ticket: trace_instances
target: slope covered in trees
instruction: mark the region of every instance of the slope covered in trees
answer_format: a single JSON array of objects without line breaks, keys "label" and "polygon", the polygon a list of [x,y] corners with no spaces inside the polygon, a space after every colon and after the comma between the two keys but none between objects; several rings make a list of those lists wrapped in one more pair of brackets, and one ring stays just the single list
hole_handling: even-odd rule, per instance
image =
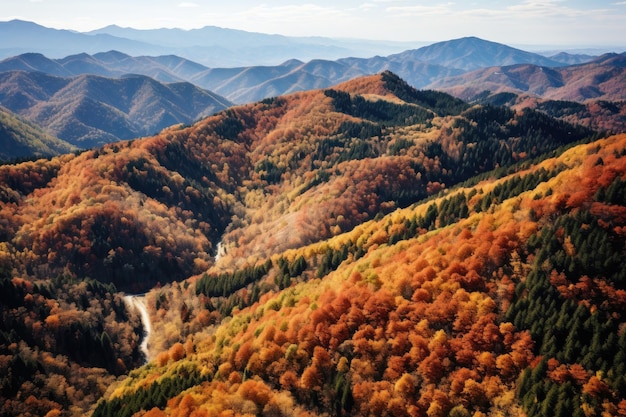
[{"label": "slope covered in trees", "polygon": [[[441,93],[415,90],[389,72],[329,89],[302,93],[230,109],[187,128],[172,128],[152,138],[110,145],[100,149],[54,159],[0,167],[3,191],[3,235],[13,254],[14,267],[23,274],[42,278],[66,272],[114,284],[121,290],[144,290],[159,282],[178,280],[206,271],[211,265],[216,243],[221,238],[226,251],[221,263],[254,263],[281,251],[331,237],[381,213],[410,204],[479,173],[538,156],[557,147],[589,136],[592,131],[560,122],[533,111],[518,112],[489,106],[469,108],[465,103]],[[349,93],[354,91],[374,91],[375,96]]]},{"label": "slope covered in trees", "polygon": [[0,107],[0,141],[2,144],[2,149],[0,149],[0,161],[10,161],[20,158],[47,157],[71,152],[77,149],[68,143],[53,137],[47,134],[39,127],[27,122],[4,108]]},{"label": "slope covered in trees", "polygon": [[598,100],[585,103],[563,100],[548,100],[523,94],[519,95],[510,92],[494,93],[485,91],[472,99],[473,103],[487,104],[499,106],[503,105],[518,110],[532,108],[553,117],[570,123],[584,126],[595,130],[616,133],[624,132],[626,128],[626,101],[612,101]]},{"label": "slope covered in trees", "polygon": [[[527,404],[516,397],[518,376],[543,353],[534,349],[537,332],[507,314],[509,306],[517,303],[515,286],[523,282],[535,256],[529,240],[557,215],[554,199],[568,174],[587,163],[584,154],[602,153],[598,171],[618,176],[623,137],[579,149],[563,159],[538,162],[578,142],[590,142],[600,135],[529,109],[519,111],[488,105],[470,105],[443,93],[415,90],[389,72],[326,89],[290,95],[228,109],[188,127],[170,128],[153,137],[114,144],[77,154],[0,167],[0,268],[7,291],[16,295],[1,313],[9,325],[2,335],[2,396],[10,400],[1,412],[11,414],[11,401],[32,400],[16,413],[43,414],[57,408],[64,414],[83,414],[117,374],[126,372],[143,360],[138,350],[139,319],[124,306],[117,291],[141,292],[154,288],[146,297],[156,333],[150,344],[156,360],[110,391],[95,415],[127,415],[156,406],[176,414],[186,407],[214,404],[216,409],[231,409],[241,413],[285,413],[290,407],[305,413],[360,414],[394,405],[385,412],[429,413],[433,415],[507,409],[514,413]],[[79,386],[71,369],[88,370],[90,386]],[[592,183],[582,202],[604,201]],[[53,372],[45,360],[49,355],[67,364]],[[65,378],[66,385],[45,383],[51,373]],[[557,183],[535,195],[522,194],[552,181]],[[588,372],[611,368],[612,364],[588,366]],[[535,375],[550,390],[549,382],[542,373]],[[215,258],[219,241],[226,252]],[[63,394],[53,394],[54,386],[63,386]],[[565,204],[562,213],[579,206]],[[70,342],[81,348],[69,353]]]},{"label": "slope covered in trees", "polygon": [[[292,284],[282,291],[275,287],[221,325],[196,332],[160,355],[153,364],[135,372],[96,407],[94,415],[233,415],[297,415],[458,416],[481,415],[543,416],[564,415],[620,415],[626,410],[624,308],[626,291],[620,259],[624,256],[626,136],[622,135],[572,148],[561,155],[495,180],[482,181],[473,187],[460,187],[435,199],[397,211],[329,240],[273,257],[260,273],[271,279],[292,273]],[[198,309],[210,308],[203,279],[195,284],[201,300]],[[345,252],[340,261],[327,263],[328,255]],[[181,374],[189,375],[185,382],[174,383]]]}]

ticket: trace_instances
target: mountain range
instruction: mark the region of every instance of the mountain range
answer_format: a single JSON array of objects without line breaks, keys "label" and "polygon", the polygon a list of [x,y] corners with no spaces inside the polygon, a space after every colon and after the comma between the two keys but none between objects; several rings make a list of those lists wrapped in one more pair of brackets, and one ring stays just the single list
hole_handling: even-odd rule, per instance
[{"label": "mountain range", "polygon": [[494,66],[478,69],[467,73],[438,80],[430,84],[429,88],[446,91],[458,97],[470,99],[486,90],[495,93],[506,91],[511,92],[524,93],[552,100],[565,100],[581,102],[600,99],[605,100],[620,101],[626,99],[626,54],[617,54],[613,53],[603,55],[587,63],[563,67],[551,67],[529,64],[522,64],[506,66]]},{"label": "mountain range", "polygon": [[[242,415],[466,416],[471,415],[550,416],[617,415],[626,409],[625,301],[626,135],[611,136],[551,117],[542,111],[487,104],[471,104],[442,92],[418,90],[389,71],[322,89],[296,93],[229,108],[184,127],[170,128],[156,135],[51,158],[0,165],[0,414],[91,416]],[[122,291],[142,295],[152,326],[148,364],[139,349],[143,325]]]},{"label": "mountain range", "polygon": [[110,26],[86,33],[48,28],[32,22],[13,20],[0,23],[0,59],[24,53],[35,52],[56,58],[83,53],[92,54],[115,50],[134,56],[147,55],[177,55],[211,67],[226,67],[256,65],[275,65],[286,60],[294,58],[309,60],[323,57],[332,59],[348,56],[368,56],[398,52],[415,46],[416,43],[333,39],[318,37],[291,37],[250,32],[209,26],[194,30],[171,29],[140,30]]},{"label": "mountain range", "polygon": [[[467,99],[470,90],[475,95],[485,90],[496,92],[507,90],[541,95],[546,89],[554,90],[548,98],[582,100],[589,98],[620,99],[625,96],[619,88],[623,75],[623,55],[607,55],[599,57],[586,57],[590,62],[569,66],[565,57],[561,54],[560,61],[500,44],[472,37],[438,43],[386,57],[358,58],[342,58],[334,61],[318,59],[305,62],[293,59],[274,66],[259,66],[228,68],[209,68],[177,56],[133,57],[113,51],[91,55],[83,54],[68,56],[61,59],[50,59],[40,54],[29,53],[8,58],[0,62],[0,72],[15,70],[38,71],[59,76],[73,76],[85,74],[119,77],[125,74],[142,74],[163,82],[186,81],[221,95],[236,103],[245,103],[297,91],[327,87],[363,75],[369,75],[389,70],[399,75],[416,88],[445,88],[454,93],[458,90]],[[591,86],[599,78],[612,79],[616,82],[595,87],[595,92]],[[465,83],[475,85],[472,89],[462,87]],[[542,71],[549,75],[540,77]],[[579,93],[569,91],[575,88]]]},{"label": "mountain range", "polygon": [[[0,103],[13,112],[44,128],[48,133],[83,149],[114,141],[147,135],[177,123],[186,124],[236,103],[246,103],[295,92],[327,87],[361,76],[391,70],[414,87],[442,90],[467,100],[480,100],[489,94],[516,93],[518,108],[536,104],[537,100],[581,102],[587,109],[583,112],[576,104],[568,106],[573,110],[557,115],[573,122],[581,122],[590,127],[619,132],[625,126],[623,101],[626,97],[624,54],[608,54],[593,58],[558,55],[553,59],[473,37],[438,43],[386,57],[360,58],[342,58],[334,61],[317,59],[305,62],[293,58],[279,65],[230,68],[211,68],[174,55],[133,57],[116,51],[102,52],[91,55],[83,53],[54,60],[37,53],[22,54],[0,61]],[[561,62],[568,60],[592,59],[582,64],[568,65]],[[545,109],[555,108],[564,109],[563,105],[540,104]],[[599,101],[613,101],[613,105],[593,105]]]},{"label": "mountain range", "polygon": [[167,127],[178,124],[187,124],[226,108],[233,104],[224,98],[186,82],[163,84],[143,75],[128,75],[118,78],[110,78],[94,75],[82,75],[74,77],[60,77],[38,72],[11,71],[0,73],[0,103],[14,113],[42,127],[51,134],[73,145],[83,149],[108,143],[153,134]]}]

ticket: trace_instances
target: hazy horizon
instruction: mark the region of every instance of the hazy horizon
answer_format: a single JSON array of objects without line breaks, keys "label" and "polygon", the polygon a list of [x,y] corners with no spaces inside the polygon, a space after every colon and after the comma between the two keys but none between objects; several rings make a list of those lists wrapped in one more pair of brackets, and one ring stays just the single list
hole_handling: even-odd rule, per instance
[{"label": "hazy horizon", "polygon": [[626,42],[621,34],[623,23],[626,19],[626,1],[604,0],[589,2],[581,0],[552,0],[541,2],[530,0],[506,2],[496,0],[443,2],[435,1],[374,0],[364,3],[355,1],[341,2],[326,0],[307,1],[287,0],[274,1],[259,4],[250,0],[217,3],[205,0],[167,1],[140,0],[131,2],[118,0],[85,2],[78,0],[27,0],[3,5],[0,15],[1,22],[16,19],[33,22],[51,28],[86,32],[114,25],[139,29],[177,28],[190,29],[212,26],[262,33],[304,37],[309,36],[371,40],[431,43],[469,36],[473,36],[518,47],[539,48],[567,48],[572,49],[624,47]]}]

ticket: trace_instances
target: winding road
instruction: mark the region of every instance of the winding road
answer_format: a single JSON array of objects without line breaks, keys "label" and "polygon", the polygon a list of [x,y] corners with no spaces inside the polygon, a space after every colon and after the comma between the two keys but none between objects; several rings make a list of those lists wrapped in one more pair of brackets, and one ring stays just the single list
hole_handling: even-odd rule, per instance
[{"label": "winding road", "polygon": [[216,248],[216,252],[214,260],[214,263],[217,263],[220,259],[220,258],[226,254],[226,251],[223,245],[221,240],[217,243]]},{"label": "winding road", "polygon": [[[145,294],[140,294],[138,295],[125,295],[123,298],[129,309],[133,309],[140,314],[143,330],[142,341],[141,339],[140,349],[144,356],[147,363],[151,358],[149,347],[149,341],[152,331],[152,323],[147,308]],[[226,253],[221,241],[217,244],[216,248],[215,263]]]},{"label": "winding road", "polygon": [[147,363],[151,357],[148,346],[149,341],[152,330],[152,326],[150,316],[149,316],[146,304],[146,299],[145,295],[125,295],[124,300],[128,306],[135,309],[139,313],[144,331],[142,337],[142,341],[140,347],[141,352],[143,353]]}]

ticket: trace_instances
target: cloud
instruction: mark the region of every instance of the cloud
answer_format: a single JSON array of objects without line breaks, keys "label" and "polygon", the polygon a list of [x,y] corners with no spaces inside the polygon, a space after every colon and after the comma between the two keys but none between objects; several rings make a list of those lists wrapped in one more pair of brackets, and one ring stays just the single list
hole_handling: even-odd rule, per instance
[{"label": "cloud", "polygon": [[[601,16],[610,14],[609,9],[587,9],[570,7],[563,0],[523,0],[500,6],[477,8],[475,3],[451,2],[427,5],[423,3],[419,5],[399,5],[389,6],[385,9],[390,14],[407,17],[428,17],[445,16],[449,18],[491,18],[516,20],[537,19],[551,19],[578,18],[590,16]],[[373,0],[377,1],[394,1],[392,0]],[[626,4],[623,0],[620,4]]]},{"label": "cloud", "polygon": [[454,3],[445,3],[437,5],[429,6],[424,5],[404,6],[391,6],[386,9],[389,12],[393,14],[400,14],[407,17],[412,16],[427,16],[451,14],[455,13],[454,7]]},{"label": "cloud", "polygon": [[178,4],[178,7],[183,8],[195,8],[200,7],[200,5],[196,3],[192,2],[182,2]]},{"label": "cloud", "polygon": [[508,11],[516,13],[520,17],[578,17],[586,14],[590,11],[572,8],[561,4],[563,2],[556,0],[546,1],[526,0],[520,4],[511,6],[507,8]]},{"label": "cloud", "polygon": [[262,4],[233,12],[226,13],[222,11],[218,13],[214,11],[207,13],[207,17],[219,20],[225,25],[231,24],[235,26],[243,24],[249,24],[254,26],[257,30],[274,32],[281,32],[285,29],[290,28],[312,28],[319,27],[321,22],[325,25],[336,25],[345,20],[349,20],[351,16],[346,11],[339,8],[329,7],[309,3],[307,4],[296,4],[277,6],[273,6],[266,4]]},{"label": "cloud", "polygon": [[345,13],[339,9],[331,7],[325,7],[309,3],[310,4],[277,6],[274,7],[264,4],[254,7],[249,10],[248,14],[256,15],[260,17],[286,19],[315,19],[327,17],[337,17],[341,16]]},{"label": "cloud", "polygon": [[375,1],[373,2],[364,3],[359,6],[358,5],[358,9],[363,11],[367,11],[378,8],[378,5],[374,4],[377,2]]},{"label": "cloud", "polygon": [[[446,15],[450,17],[465,17],[469,16],[484,17],[492,17],[516,19],[557,18],[578,18],[593,15],[610,15],[611,11],[607,8],[597,7],[598,3],[585,5],[585,7],[572,6],[570,2],[559,0],[521,0],[509,2],[499,2],[489,6],[479,2],[464,1],[446,2],[420,2],[416,5],[400,0],[369,0],[382,5],[387,5],[385,10],[391,14],[399,16],[403,15],[407,17],[420,16],[431,16]],[[626,1],[620,1],[612,5],[626,5]]]}]

